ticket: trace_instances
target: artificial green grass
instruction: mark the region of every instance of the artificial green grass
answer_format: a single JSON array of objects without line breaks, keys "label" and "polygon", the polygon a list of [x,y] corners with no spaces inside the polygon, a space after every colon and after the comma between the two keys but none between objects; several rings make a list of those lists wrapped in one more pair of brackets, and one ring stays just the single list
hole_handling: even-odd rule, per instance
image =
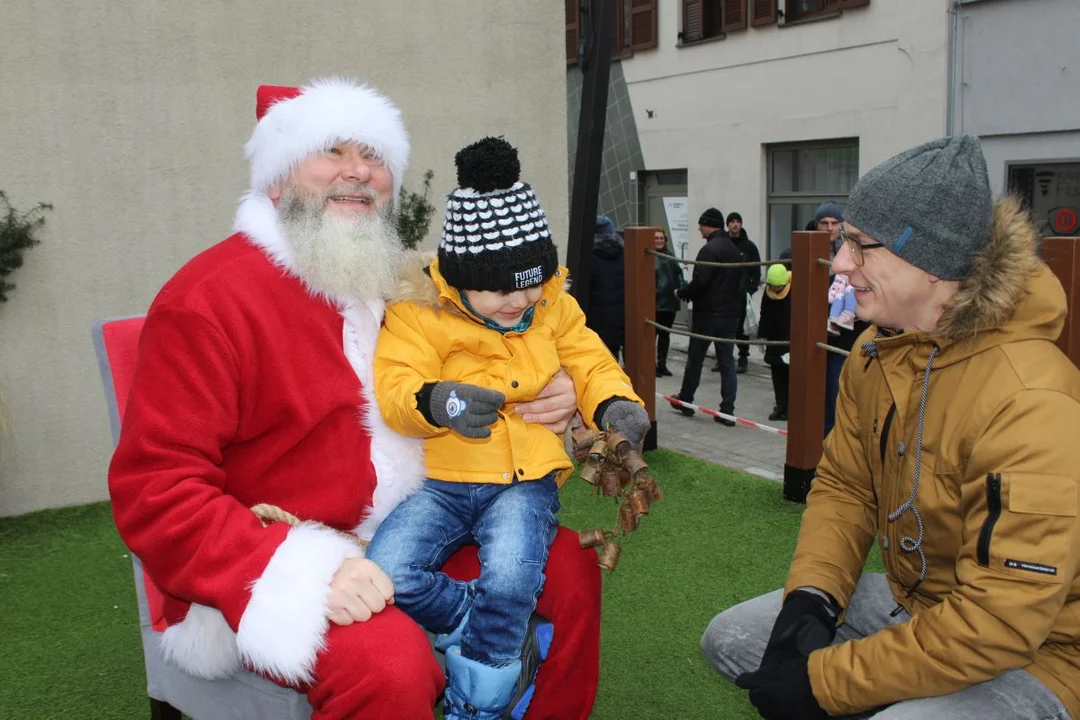
[{"label": "artificial green grass", "polygon": [[[645,457],[665,496],[625,541],[617,570],[604,578],[604,594],[601,683],[593,717],[602,720],[621,718],[757,718],[744,693],[725,682],[708,667],[699,649],[700,634],[717,611],[780,586],[785,578],[802,508],[783,500],[780,485],[661,449]],[[145,717],[148,712],[130,559],[114,528],[107,503],[0,519],[0,719],[74,718],[125,719]],[[614,527],[616,507],[612,500],[591,495],[591,487],[574,477],[563,490],[561,521],[572,528]]]},{"label": "artificial green grass", "polygon": [[109,506],[104,503],[39,513],[0,520],[0,706],[0,718],[26,720],[52,718],[143,718],[149,715],[131,561],[114,528]]},{"label": "artificial green grass", "polygon": [[[601,681],[593,717],[603,720],[627,717],[758,719],[744,692],[727,683],[708,666],[700,650],[701,634],[714,615],[729,606],[782,586],[793,549],[802,507],[782,500],[782,486],[663,449],[645,457],[665,496],[625,539],[617,570],[604,576]],[[614,527],[616,505],[613,500],[590,495],[591,487],[574,477],[563,490],[562,523],[575,528]]]}]

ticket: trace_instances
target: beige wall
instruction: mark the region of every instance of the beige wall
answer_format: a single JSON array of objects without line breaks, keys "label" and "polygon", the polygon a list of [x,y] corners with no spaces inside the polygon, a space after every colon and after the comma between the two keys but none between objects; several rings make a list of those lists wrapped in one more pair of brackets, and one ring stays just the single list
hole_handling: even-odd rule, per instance
[{"label": "beige wall", "polygon": [[[765,144],[853,137],[859,138],[860,173],[907,147],[941,136],[945,131],[947,76],[947,0],[872,0],[868,8],[847,11],[839,18],[791,26],[755,28],[730,33],[723,40],[676,48],[680,2],[660,3],[658,49],[642,52],[622,62],[647,169],[687,168],[691,220],[710,205],[742,213],[749,233],[764,250],[766,219]],[[701,244],[696,232],[691,232],[691,253]]]},{"label": "beige wall", "polygon": [[[259,83],[296,84],[318,75],[337,74],[371,82],[401,105],[412,136],[413,156],[405,187],[415,188],[424,169],[434,169],[435,204],[454,185],[453,156],[459,147],[486,134],[503,134],[520,148],[524,179],[533,183],[565,252],[567,192],[563,3],[559,0],[511,4],[497,0],[397,0],[389,3],[327,2],[272,5],[253,1],[168,3],[157,0],[82,0],[63,3],[16,3],[5,8],[0,58],[0,186],[21,209],[45,200],[55,205],[41,234],[42,245],[28,252],[10,302],[0,305],[0,392],[9,431],[0,448],[0,516],[103,499],[111,439],[89,331],[96,318],[144,312],[160,285],[189,257],[228,235],[236,201],[245,189],[248,175],[241,148],[253,128],[255,89]],[[433,248],[440,220],[437,214],[428,243]]]}]

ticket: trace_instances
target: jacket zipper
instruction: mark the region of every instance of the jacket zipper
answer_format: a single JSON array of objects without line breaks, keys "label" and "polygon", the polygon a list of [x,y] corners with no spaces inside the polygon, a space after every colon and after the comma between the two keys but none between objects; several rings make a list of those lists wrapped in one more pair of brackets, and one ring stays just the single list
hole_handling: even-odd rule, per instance
[{"label": "jacket zipper", "polygon": [[987,501],[989,513],[981,529],[977,546],[977,562],[984,567],[990,567],[990,545],[993,529],[1001,513],[1001,474],[988,473],[986,481],[987,495]]},{"label": "jacket zipper", "polygon": [[889,430],[896,411],[896,406],[893,402],[886,416],[883,426],[882,433],[880,439],[880,454],[883,473],[884,468]]},{"label": "jacket zipper", "polygon": [[[885,466],[885,461],[887,446],[887,442],[892,422],[896,413],[896,403],[892,403],[882,426],[882,431],[879,443],[881,462],[881,481],[883,486],[887,485]],[[899,577],[899,569],[895,563],[890,562],[892,553],[887,551],[882,553],[882,558],[887,570],[890,570],[895,577]],[[891,547],[891,540],[888,535],[891,524],[886,523],[880,528],[884,538],[889,542]]]}]

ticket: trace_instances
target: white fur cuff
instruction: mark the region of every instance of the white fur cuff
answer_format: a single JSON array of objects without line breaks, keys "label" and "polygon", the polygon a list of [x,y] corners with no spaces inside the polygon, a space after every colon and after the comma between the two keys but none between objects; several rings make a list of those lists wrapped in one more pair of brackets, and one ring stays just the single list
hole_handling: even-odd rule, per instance
[{"label": "white fur cuff", "polygon": [[242,659],[258,672],[293,685],[312,682],[317,653],[324,648],[328,626],[327,609],[331,581],[344,560],[364,555],[359,546],[329,529],[315,524],[305,523],[291,530],[271,559],[262,575],[251,588],[251,598],[240,622],[237,634],[237,645]]}]

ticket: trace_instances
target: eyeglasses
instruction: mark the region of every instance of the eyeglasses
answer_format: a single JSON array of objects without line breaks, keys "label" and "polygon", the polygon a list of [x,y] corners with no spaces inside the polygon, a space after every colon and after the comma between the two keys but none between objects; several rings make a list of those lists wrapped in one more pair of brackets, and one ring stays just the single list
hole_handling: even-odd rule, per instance
[{"label": "eyeglasses", "polygon": [[855,240],[847,237],[842,224],[840,227],[840,238],[842,243],[847,245],[856,266],[862,267],[865,262],[864,252],[867,250],[886,247],[885,243],[873,242],[862,244]]}]

